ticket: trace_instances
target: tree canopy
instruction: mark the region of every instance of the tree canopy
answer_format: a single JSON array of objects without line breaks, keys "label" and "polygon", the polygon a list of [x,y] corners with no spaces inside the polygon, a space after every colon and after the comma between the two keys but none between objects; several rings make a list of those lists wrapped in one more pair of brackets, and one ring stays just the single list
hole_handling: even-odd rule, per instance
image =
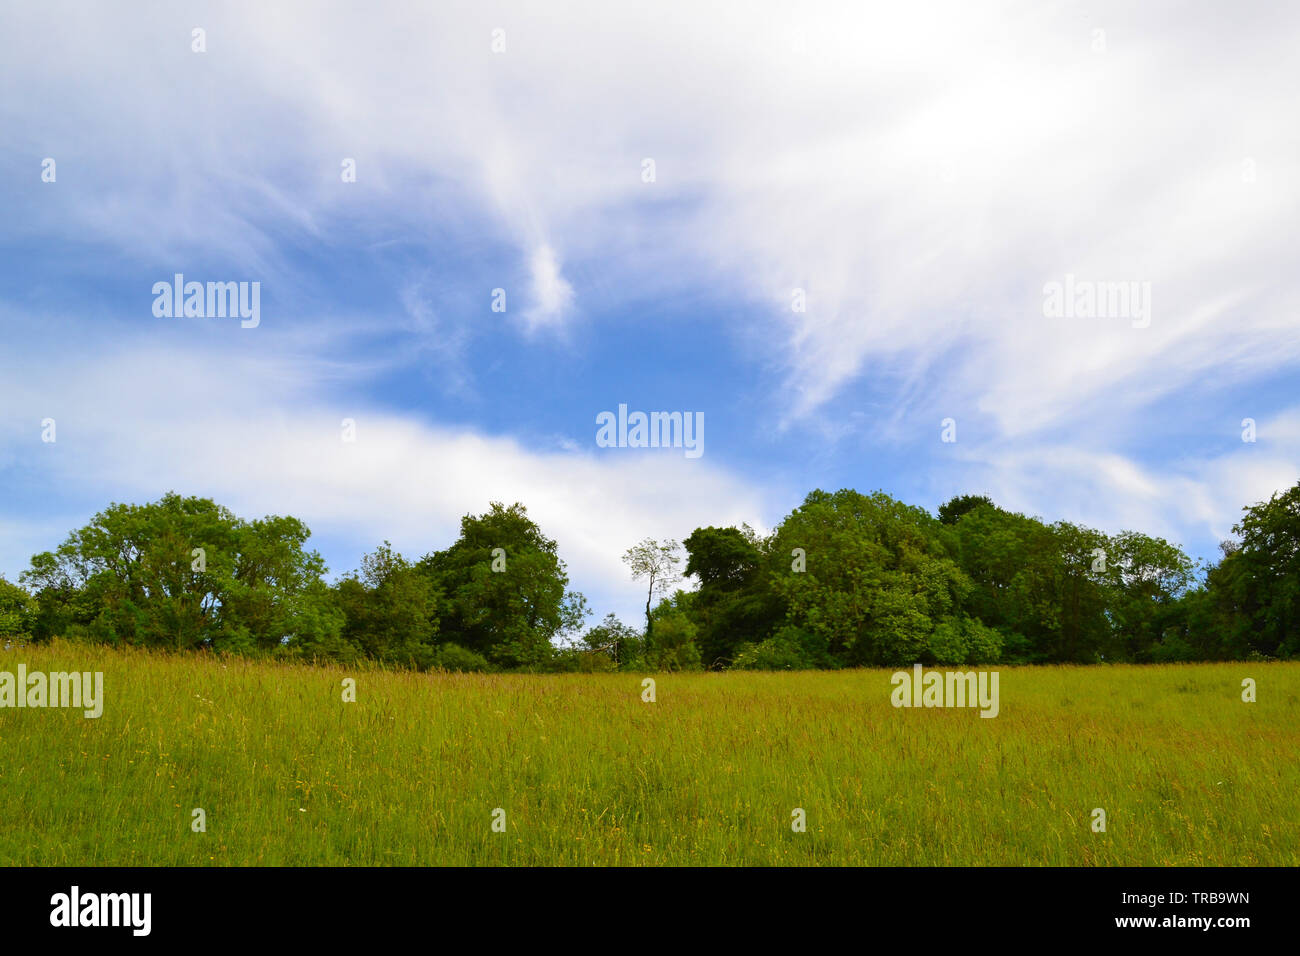
[{"label": "tree canopy", "polygon": [[624,553],[630,577],[644,586],[646,621],[640,630],[611,615],[582,633],[588,611],[584,596],[572,589],[558,547],[516,502],[462,518],[457,540],[410,561],[385,541],[333,584],[300,519],[282,515],[245,520],[207,498],[168,495],[145,505],[112,504],[52,550],[36,554],[17,584],[0,578],[0,641],[65,639],[347,662],[366,658],[395,666],[455,670],[667,670],[728,667],[773,669],[954,664],[1204,660],[1295,657],[1300,651],[1300,484],[1245,509],[1217,563],[1199,567],[1176,544],[1132,530],[1109,534],[1064,520],[1052,523],[1001,508],[984,495],[958,495],[931,513],[883,493],[814,490],[767,535],[747,527],[699,527],[684,539],[686,589],[678,588],[678,543],[646,539]]}]

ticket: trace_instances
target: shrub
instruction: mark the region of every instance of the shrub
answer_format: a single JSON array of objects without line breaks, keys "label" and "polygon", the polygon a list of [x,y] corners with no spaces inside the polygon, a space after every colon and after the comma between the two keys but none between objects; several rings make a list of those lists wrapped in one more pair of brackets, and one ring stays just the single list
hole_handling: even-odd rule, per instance
[{"label": "shrub", "polygon": [[452,672],[486,672],[491,670],[491,665],[483,656],[454,643],[446,643],[437,646],[432,659],[431,667]]},{"label": "shrub", "polygon": [[731,665],[733,669],[750,670],[791,670],[810,669],[819,666],[824,652],[824,641],[798,627],[787,625],[779,630],[771,637],[760,642],[743,644],[738,648]]},{"label": "shrub", "polygon": [[1004,649],[1003,635],[998,631],[986,625],[977,618],[969,617],[963,621],[963,629],[967,647],[965,663],[978,664],[997,663],[1003,661]]},{"label": "shrub", "polygon": [[928,654],[936,664],[960,664],[965,662],[968,651],[967,640],[959,621],[952,618],[945,618],[936,624],[928,637],[927,646]]}]

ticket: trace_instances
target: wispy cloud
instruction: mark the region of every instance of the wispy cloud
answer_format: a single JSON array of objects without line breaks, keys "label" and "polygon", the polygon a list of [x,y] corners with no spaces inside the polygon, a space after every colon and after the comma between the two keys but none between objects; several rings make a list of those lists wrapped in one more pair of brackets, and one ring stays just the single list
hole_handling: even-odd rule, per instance
[{"label": "wispy cloud", "polygon": [[[683,537],[700,524],[760,521],[769,506],[763,491],[722,467],[661,453],[597,455],[594,441],[564,449],[530,449],[510,437],[445,426],[373,407],[353,389],[341,390],[316,378],[304,356],[240,363],[229,348],[213,348],[203,354],[160,348],[104,351],[95,356],[58,356],[42,369],[28,368],[0,382],[0,457],[13,470],[37,470],[62,501],[92,501],[96,511],[112,500],[152,500],[168,490],[211,496],[246,516],[291,512],[323,535],[334,572],[353,568],[362,553],[386,538],[414,556],[452,543],[462,515],[484,511],[490,501],[523,502],[546,533],[557,538],[575,584],[603,606],[634,614],[640,589],[630,581],[618,555],[643,536]],[[0,543],[0,572],[15,574],[24,568],[38,537],[41,550],[57,544],[74,525],[46,520],[19,522],[21,532]],[[48,415],[57,417],[57,442],[42,443],[38,422]],[[344,441],[343,419],[352,419],[355,441]],[[70,508],[60,505],[59,520],[70,522]]]},{"label": "wispy cloud", "polygon": [[[749,433],[717,436],[714,448],[770,447],[773,471],[812,484],[876,466],[913,488],[976,482],[1028,511],[1167,530],[1171,536],[1226,532],[1239,505],[1295,480],[1300,438],[1288,417],[1298,370],[1300,140],[1286,123],[1300,71],[1291,49],[1300,11],[1284,5],[972,4],[958,1],[878,6],[703,1],[667,15],[661,6],[567,3],[318,5],[308,15],[251,1],[190,10],[155,2],[131,13],[58,2],[0,10],[0,111],[10,143],[0,160],[0,243],[13,263],[1,288],[9,347],[29,356],[48,326],[61,336],[47,375],[9,377],[4,387],[25,409],[116,407],[115,443],[83,443],[79,467],[142,493],[156,485],[120,449],[177,478],[202,479],[176,456],[189,454],[244,501],[324,481],[314,513],[341,524],[366,496],[382,500],[394,469],[461,472],[437,455],[398,450],[401,441],[512,475],[591,551],[623,548],[572,514],[540,477],[610,496],[618,535],[635,531],[634,506],[719,523],[728,514],[761,521],[748,505],[773,488],[711,456],[717,487],[554,450],[555,421],[520,423],[519,373],[578,352],[656,399],[680,388],[681,344],[656,337],[667,302],[688,301],[702,341],[734,343],[742,370],[717,388],[754,399]],[[223,279],[262,279],[268,293],[259,338],[225,342],[219,329],[158,328],[114,281],[199,269]],[[1151,284],[1151,323],[1046,316],[1043,285],[1066,277]],[[1220,455],[1137,439],[1145,431],[1194,428],[1207,403],[1221,403],[1217,420],[1261,419],[1259,447]],[[302,436],[336,428],[343,396],[358,408],[382,468],[326,458]],[[114,391],[93,361],[111,352],[125,375],[155,380],[154,407],[81,397],[74,376]],[[490,481],[464,473],[465,501],[449,491],[423,512],[428,481],[395,499],[419,516],[479,506]],[[572,364],[556,369],[555,391],[587,412]],[[286,424],[274,447],[235,433],[267,418]],[[437,374],[382,392],[394,370],[425,364]],[[961,425],[960,454],[933,438],[948,415]],[[54,308],[86,311],[79,324],[50,325]],[[58,159],[57,185],[39,182],[41,158]],[[190,51],[194,26],[207,29],[207,53]],[[495,287],[510,303],[504,319],[489,310]],[[69,275],[91,285],[68,303]],[[194,436],[210,427],[224,458]],[[219,377],[204,356],[215,347],[225,360]]]}]

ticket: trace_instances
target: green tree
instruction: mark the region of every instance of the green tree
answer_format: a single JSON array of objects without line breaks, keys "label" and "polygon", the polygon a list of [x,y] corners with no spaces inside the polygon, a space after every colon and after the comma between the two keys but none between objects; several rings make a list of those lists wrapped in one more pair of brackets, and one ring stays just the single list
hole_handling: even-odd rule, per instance
[{"label": "green tree", "polygon": [[311,532],[301,520],[291,517],[271,516],[247,522],[237,521],[229,579],[221,582],[218,616],[223,634],[216,644],[252,646],[263,650],[278,647],[319,627],[334,628],[338,623],[337,618],[328,614],[319,604],[328,604],[329,597],[320,580],[327,569],[320,555],[304,548]]},{"label": "green tree", "polygon": [[783,623],[787,612],[784,601],[772,585],[772,577],[781,567],[781,558],[772,552],[767,542],[746,525],[739,528],[708,527],[696,529],[684,542],[688,555],[685,573],[698,579],[699,587],[691,604],[689,615],[696,626],[695,641],[704,666],[714,668],[729,663],[743,644],[761,642]]},{"label": "green tree", "polygon": [[852,666],[900,665],[927,659],[931,634],[946,618],[958,619],[970,583],[945,548],[938,521],[924,510],[901,503],[881,491],[869,496],[847,489],[832,493],[816,490],[776,529],[773,550],[784,555],[797,548],[806,553],[806,570],[787,569],[772,576],[773,585],[787,603],[789,622],[825,641],[829,655],[840,664]]},{"label": "green tree", "polygon": [[1004,658],[1013,662],[1096,661],[1108,645],[1110,633],[1105,575],[1098,560],[1104,559],[1108,542],[1102,533],[1066,522],[1048,526],[1038,519],[981,504],[961,516],[953,526],[959,563],[972,585],[964,603],[967,614],[1002,634]]},{"label": "green tree", "polygon": [[337,592],[322,581],[313,581],[288,599],[291,629],[283,638],[283,652],[304,659],[349,663],[364,657],[362,649],[344,636],[347,618],[339,603]]},{"label": "green tree", "polygon": [[649,668],[666,671],[692,670],[700,668],[701,656],[696,642],[698,628],[694,620],[694,607],[696,594],[678,589],[672,596],[663,598],[653,611],[654,641],[646,643],[645,662]]},{"label": "green tree", "polygon": [[1112,629],[1109,659],[1139,661],[1161,659],[1164,642],[1181,631],[1186,608],[1182,600],[1195,576],[1195,564],[1181,549],[1162,539],[1126,530],[1109,538],[1105,548],[1105,570],[1101,573],[1107,589],[1106,610]]},{"label": "green tree", "polygon": [[337,601],[345,616],[344,638],[371,658],[427,669],[437,665],[438,653],[435,646],[439,630],[441,592],[429,576],[420,572],[387,542],[362,558],[360,573],[342,579],[336,587]]},{"label": "green tree", "polygon": [[981,495],[962,495],[954,497],[940,507],[938,511],[939,520],[946,525],[953,525],[963,516],[976,508],[984,506],[996,507],[989,497]]},{"label": "green tree", "polygon": [[588,629],[581,639],[585,654],[597,660],[609,660],[608,668],[597,665],[584,667],[585,670],[639,669],[643,664],[642,655],[644,643],[640,634],[636,629],[621,622],[614,613],[608,613],[601,623]]},{"label": "green tree", "polygon": [[25,640],[31,636],[32,618],[35,608],[35,600],[23,587],[12,583],[0,575],[0,647],[13,640]]},{"label": "green tree", "polygon": [[[1242,519],[1232,528],[1239,541],[1226,543],[1221,562],[1207,574],[1208,593],[1200,622],[1202,628],[1220,628],[1223,655],[1240,658],[1251,652],[1270,657],[1290,658],[1300,653],[1300,482],[1284,492],[1275,494],[1268,500],[1245,508]],[[1193,640],[1202,645],[1205,637],[1198,635]]]},{"label": "green tree", "polygon": [[88,525],[71,533],[57,550],[36,555],[22,580],[37,589],[38,629],[44,636],[61,633],[104,641],[181,648],[208,647],[232,650],[276,647],[308,625],[304,613],[318,625],[326,621],[311,608],[311,596],[324,594],[317,585],[325,567],[319,555],[303,548],[309,532],[298,519],[273,517],[246,523],[211,500],[169,493],[157,502],[143,505],[114,504],[97,515]]},{"label": "green tree", "polygon": [[467,515],[462,519],[460,537],[450,548],[427,555],[417,566],[445,596],[442,628],[449,638],[501,667],[542,667],[554,653],[553,639],[580,627],[587,611],[584,596],[568,589],[568,577],[555,541],[546,537],[518,502],[508,507],[493,501],[488,512],[479,516]]},{"label": "green tree", "polygon": [[1061,520],[1050,527],[1057,547],[1050,570],[1053,583],[1053,599],[1059,611],[1052,657],[1056,661],[1088,663],[1099,660],[1109,642],[1111,627],[1107,604],[1108,598],[1104,568],[1108,538],[1099,531]]}]

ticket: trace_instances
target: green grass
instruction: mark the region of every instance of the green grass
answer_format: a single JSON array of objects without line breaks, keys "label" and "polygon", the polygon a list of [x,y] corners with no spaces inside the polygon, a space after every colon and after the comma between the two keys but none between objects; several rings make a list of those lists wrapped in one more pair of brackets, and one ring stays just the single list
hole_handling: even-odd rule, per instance
[{"label": "green grass", "polygon": [[[0,863],[8,865],[427,865],[431,864],[1064,865],[1298,865],[1300,858],[1300,664],[1000,668],[1001,714],[985,720],[973,709],[894,709],[888,671],[657,675],[657,702],[641,702],[641,675],[485,676],[396,673],[151,654],[59,643],[0,652],[0,670],[103,670],[106,704],[97,721],[70,710],[0,709]],[[1241,702],[1241,678],[1258,681],[1258,703]],[[341,680],[356,677],[358,702],[341,701]],[[1092,833],[1091,813],[1100,806],[1107,814],[1107,833]],[[191,809],[207,811],[207,833],[191,832]],[[792,833],[791,812],[804,808],[808,832]],[[492,832],[497,807],[506,810],[507,832]]]}]

